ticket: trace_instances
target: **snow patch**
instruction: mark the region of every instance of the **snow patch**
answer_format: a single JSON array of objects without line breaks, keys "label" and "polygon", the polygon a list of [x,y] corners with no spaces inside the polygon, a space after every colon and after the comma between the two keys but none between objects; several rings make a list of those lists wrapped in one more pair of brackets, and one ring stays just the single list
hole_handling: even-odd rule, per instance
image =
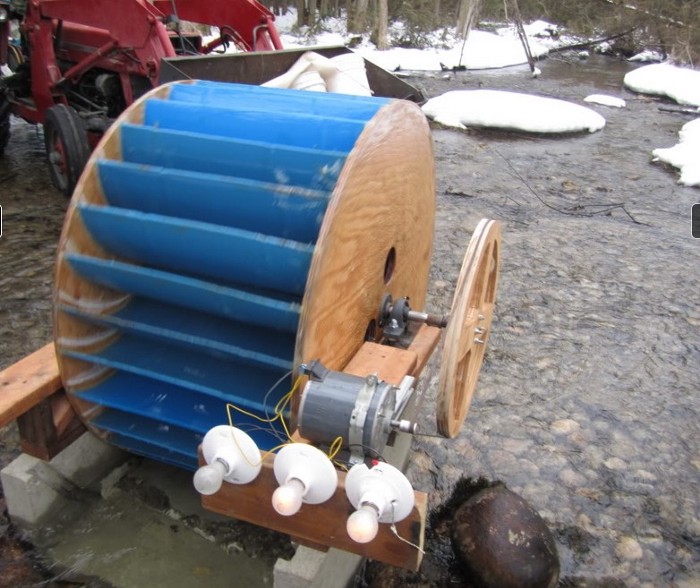
[{"label": "snow patch", "polygon": [[594,103],[602,105],[611,107],[622,108],[626,107],[626,100],[617,97],[601,94],[593,94],[584,98],[584,102]]},{"label": "snow patch", "polygon": [[624,78],[624,84],[633,91],[646,94],[666,96],[681,104],[690,105],[700,107],[700,71],[674,66],[666,63],[643,66],[626,74]]},{"label": "snow patch", "polygon": [[679,169],[680,173],[679,183],[689,186],[700,186],[700,118],[699,118],[685,124],[679,132],[679,143],[670,148],[661,148],[653,150],[652,154],[655,161],[661,161],[671,165]]},{"label": "snow patch", "polygon": [[585,131],[593,132],[602,129],[606,120],[599,114],[589,108],[562,100],[513,92],[489,90],[474,90],[472,91],[451,91],[430,100],[423,107],[424,113],[430,118],[439,123],[460,128],[475,127],[485,127],[539,133],[561,133]]}]

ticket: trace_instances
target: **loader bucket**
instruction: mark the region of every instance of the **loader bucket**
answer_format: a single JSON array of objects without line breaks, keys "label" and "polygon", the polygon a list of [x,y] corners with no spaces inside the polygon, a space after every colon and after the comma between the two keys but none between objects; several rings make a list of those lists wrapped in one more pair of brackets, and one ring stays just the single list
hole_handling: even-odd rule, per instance
[{"label": "loader bucket", "polygon": [[[172,57],[163,59],[161,64],[159,82],[161,84],[177,80],[196,79],[257,85],[262,84],[286,72],[303,53],[310,50],[329,58],[353,52],[345,46],[292,49],[279,51],[239,53],[220,55]],[[416,88],[369,61],[365,60],[365,65],[368,81],[375,96],[382,97],[404,99],[418,103],[424,100],[422,93]]]}]

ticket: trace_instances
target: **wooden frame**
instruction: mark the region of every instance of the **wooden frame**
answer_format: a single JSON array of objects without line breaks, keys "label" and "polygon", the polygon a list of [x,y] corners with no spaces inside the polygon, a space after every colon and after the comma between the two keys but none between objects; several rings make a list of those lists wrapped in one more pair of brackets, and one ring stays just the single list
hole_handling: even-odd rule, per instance
[{"label": "wooden frame", "polygon": [[55,354],[54,344],[50,343],[35,352],[0,372],[0,428],[16,419],[19,430],[22,450],[28,454],[47,461],[51,459],[87,430],[70,405],[63,389]]}]

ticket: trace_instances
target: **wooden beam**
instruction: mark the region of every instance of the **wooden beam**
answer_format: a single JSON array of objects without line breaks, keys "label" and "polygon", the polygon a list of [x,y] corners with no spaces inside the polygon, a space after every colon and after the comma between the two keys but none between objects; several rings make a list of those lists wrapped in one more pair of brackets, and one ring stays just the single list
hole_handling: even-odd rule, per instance
[{"label": "wooden beam", "polygon": [[[278,486],[272,467],[273,459],[267,459],[259,475],[252,483],[245,485],[224,484],[218,492],[209,496],[202,496],[202,504],[205,509],[230,517],[266,527],[292,536],[309,545],[332,547],[358,554],[388,564],[416,571],[422,560],[422,554],[417,548],[402,541],[394,535],[387,524],[380,524],[378,535],[372,542],[364,544],[355,543],[348,535],[345,527],[348,516],[355,511],[345,495],[345,472],[339,471],[339,485],[333,497],[327,502],[317,505],[304,504],[297,514],[287,517],[278,514],[272,506],[271,495]],[[416,491],[416,505],[408,518],[396,524],[398,534],[403,538],[423,548],[427,503],[427,494]]]},{"label": "wooden beam", "polygon": [[60,391],[36,405],[17,418],[21,444],[23,452],[43,460],[48,461],[69,445],[85,432],[86,428],[70,405],[64,392]]},{"label": "wooden beam", "polygon": [[362,377],[372,374],[376,374],[378,378],[391,384],[398,386],[405,375],[419,377],[440,340],[442,330],[436,327],[421,325],[408,348],[403,349],[366,341],[344,368],[343,372]]},{"label": "wooden beam", "polygon": [[0,428],[17,419],[22,450],[26,453],[43,460],[50,460],[87,430],[70,405],[63,389],[56,359],[54,344],[50,343],[35,352],[0,372]]},{"label": "wooden beam", "polygon": [[58,391],[62,389],[62,385],[58,367],[53,343],[49,343],[35,352],[0,372],[0,427],[4,426],[16,419],[28,410]]}]

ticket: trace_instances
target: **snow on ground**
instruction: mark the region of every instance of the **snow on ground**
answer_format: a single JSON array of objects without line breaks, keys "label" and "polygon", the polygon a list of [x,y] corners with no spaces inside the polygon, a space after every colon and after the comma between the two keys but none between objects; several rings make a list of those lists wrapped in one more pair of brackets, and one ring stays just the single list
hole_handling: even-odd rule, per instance
[{"label": "snow on ground", "polygon": [[626,107],[626,103],[625,100],[617,97],[601,94],[593,94],[584,98],[585,102],[593,103],[607,106],[611,107],[622,108]]},{"label": "snow on ground", "polygon": [[[473,29],[465,43],[460,41],[454,47],[447,49],[416,49],[394,48],[381,52],[369,47],[361,47],[357,50],[365,58],[390,71],[398,69],[413,70],[439,70],[444,67],[450,69],[463,66],[470,70],[498,68],[527,63],[527,58],[522,45],[519,39]],[[539,58],[547,54],[548,50],[534,40],[530,45],[533,56]]]},{"label": "snow on ground", "polygon": [[[449,92],[426,103],[424,113],[438,122],[463,128],[467,126],[487,126],[541,133],[584,131],[594,132],[605,126],[604,118],[587,107],[563,101],[516,93],[479,90]],[[496,34],[473,29],[466,43],[455,37],[453,31],[443,29],[428,36],[431,46],[424,49],[393,48],[380,52],[364,35],[355,50],[365,58],[390,71],[398,69],[436,71],[461,65],[469,69],[484,69],[499,68],[526,63],[525,52],[513,27],[496,28]],[[634,92],[666,96],[682,104],[700,107],[700,72],[663,63],[643,66],[627,74],[624,79],[625,85]],[[653,156],[679,168],[681,172],[680,182],[689,185],[700,185],[700,123],[694,121],[684,126],[680,133],[680,142],[674,147],[654,150]],[[293,32],[297,13],[291,11],[275,20],[285,47],[343,45],[350,41],[343,19],[328,19],[323,26],[325,31],[312,36]],[[541,20],[525,26],[531,51],[537,57],[544,57],[550,48],[571,43],[556,26]],[[625,100],[607,95],[590,95],[584,101],[615,107],[625,107]],[[397,38],[406,32],[399,22],[390,28],[390,37]],[[659,57],[643,51],[632,60],[643,61]]]},{"label": "snow on ground", "polygon": [[587,131],[592,132],[602,129],[605,124],[605,118],[589,108],[562,100],[512,92],[489,90],[472,90],[468,91],[451,91],[430,100],[422,108],[426,115],[439,123],[460,128],[473,127],[488,127],[537,133],[557,133]]},{"label": "snow on ground", "polygon": [[[666,96],[681,104],[697,107],[700,113],[700,71],[663,63],[644,66],[630,72],[624,78],[625,85],[630,89],[640,93]],[[654,160],[665,162],[680,169],[679,182],[689,186],[700,186],[700,119],[685,124],[679,133],[679,143],[672,148],[659,148],[652,151]]]},{"label": "snow on ground", "polygon": [[[398,70],[439,71],[443,67],[450,68],[463,66],[469,69],[492,69],[527,63],[525,51],[514,29],[509,27],[499,29],[497,34],[475,29],[471,31],[466,42],[457,38],[450,30],[436,31],[433,35],[429,35],[432,47],[417,49],[394,47],[380,52],[365,36],[360,44],[353,49],[367,59],[389,71]],[[295,31],[296,11],[290,10],[286,15],[276,17],[275,23],[279,31],[283,45],[288,48],[310,46],[344,45],[354,36],[347,33],[344,19],[329,18],[323,22],[324,31],[311,35],[299,35],[305,31]],[[541,20],[526,27],[531,54],[536,58],[544,57],[549,51],[541,42],[547,30],[556,31],[556,26]],[[405,31],[400,24],[393,24],[390,30],[390,38],[399,38]]]},{"label": "snow on ground", "polygon": [[699,118],[685,124],[679,133],[679,143],[670,148],[663,148],[655,149],[652,154],[656,160],[664,162],[680,169],[680,174],[679,183],[689,186],[700,185],[700,118]]},{"label": "snow on ground", "polygon": [[666,96],[681,104],[694,106],[700,108],[700,72],[692,69],[679,67],[666,63],[660,63],[641,67],[626,74],[624,82],[629,89],[640,93]]}]

